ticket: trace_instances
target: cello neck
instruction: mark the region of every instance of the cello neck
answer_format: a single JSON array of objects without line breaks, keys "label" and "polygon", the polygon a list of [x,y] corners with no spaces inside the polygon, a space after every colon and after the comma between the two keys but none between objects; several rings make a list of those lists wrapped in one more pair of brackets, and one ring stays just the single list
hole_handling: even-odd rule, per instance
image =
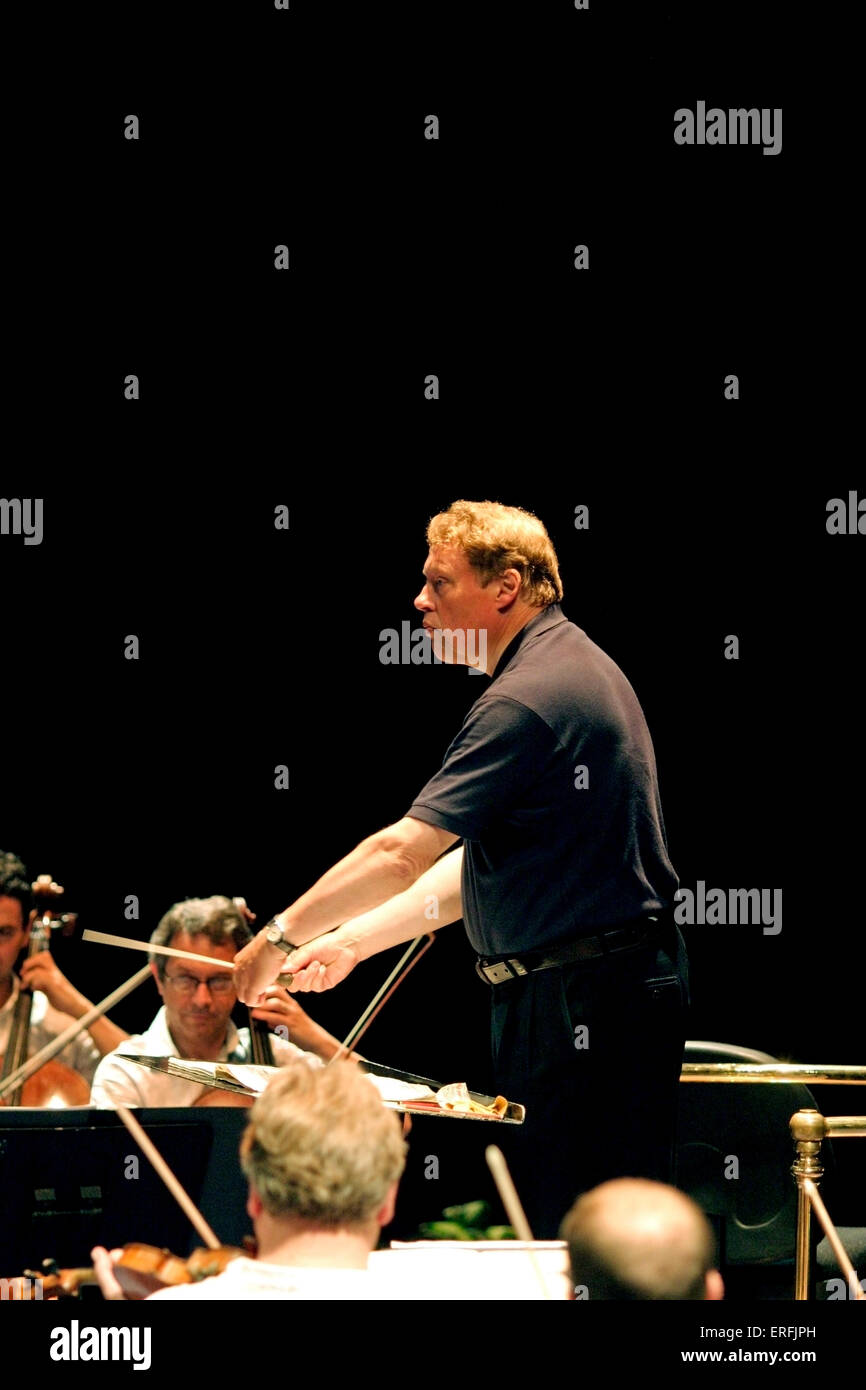
[{"label": "cello neck", "polygon": [[[52,927],[61,927],[66,935],[75,927],[76,914],[61,914],[51,908],[63,897],[64,889],[47,875],[39,875],[31,887],[39,912],[31,927],[23,958],[28,958],[49,948]],[[19,988],[7,1044],[0,1071],[0,1081],[4,1080],[23,1065],[28,1056],[33,1000],[32,992],[28,989]],[[5,1105],[16,1106],[21,1104],[22,1083],[6,1094]]]},{"label": "cello neck", "polygon": [[[20,1067],[26,1059],[29,1043],[31,1017],[33,997],[29,990],[19,989],[13,1012],[7,1043],[0,1071],[0,1081],[4,1080]],[[9,1092],[5,1103],[11,1106],[19,1106],[23,1081]]]},{"label": "cello neck", "polygon": [[[23,1064],[28,1055],[33,999],[31,990],[20,987],[15,1004],[2,1066],[0,1070],[0,1081],[4,1080]],[[37,919],[33,924],[24,954],[26,959],[48,947],[49,929],[43,919]],[[7,1095],[6,1104],[15,1107],[19,1106],[24,1081]]]},{"label": "cello neck", "polygon": [[[255,1065],[274,1066],[274,1059],[269,1030],[266,1023],[262,1020],[254,1018],[250,1009],[248,1017],[251,1045],[251,1053],[252,1061]],[[256,914],[251,911],[244,897],[234,896],[232,900],[241,917],[245,920],[250,928],[256,919]]]},{"label": "cello neck", "polygon": [[256,1065],[275,1066],[269,1030],[264,1020],[253,1018],[250,1012],[249,1021],[252,1061]]}]

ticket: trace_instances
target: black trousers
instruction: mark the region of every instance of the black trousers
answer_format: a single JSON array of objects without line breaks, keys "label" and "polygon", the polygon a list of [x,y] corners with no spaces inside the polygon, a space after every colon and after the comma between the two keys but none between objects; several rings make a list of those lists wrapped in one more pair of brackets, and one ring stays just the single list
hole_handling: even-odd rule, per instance
[{"label": "black trousers", "polygon": [[674,923],[668,922],[655,945],[542,971],[492,987],[492,1044],[494,1089],[527,1107],[526,1122],[521,1128],[506,1126],[496,1132],[536,1239],[549,1239],[557,1236],[560,1222],[578,1194],[610,1178],[626,1175],[671,1182],[673,1178],[677,1101],[688,1008],[688,969],[683,940]]}]

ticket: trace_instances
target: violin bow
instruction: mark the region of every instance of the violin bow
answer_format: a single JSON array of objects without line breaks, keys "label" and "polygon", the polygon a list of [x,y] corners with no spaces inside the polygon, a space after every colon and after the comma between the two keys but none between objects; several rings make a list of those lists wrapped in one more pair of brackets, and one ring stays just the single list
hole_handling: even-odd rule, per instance
[{"label": "violin bow", "polygon": [[[502,1151],[497,1145],[488,1145],[485,1151],[485,1158],[507,1214],[518,1240],[532,1244],[533,1235]],[[527,1252],[534,1274],[546,1300],[551,1300],[551,1294],[534,1252],[530,1247]]]},{"label": "violin bow", "polygon": [[133,1139],[140,1147],[199,1235],[210,1249],[220,1248],[221,1243],[172,1170],[137,1120],[125,1106],[117,1104],[114,1108]]},{"label": "violin bow", "polygon": [[[339,1051],[327,1063],[345,1058],[353,1051],[357,1043],[409,973],[432,945],[436,939],[435,932],[427,932],[414,939],[342,1043]],[[416,950],[422,942],[426,942],[421,949]]]},{"label": "violin bow", "polygon": [[[118,936],[87,929],[82,934],[82,940],[107,945],[201,962],[216,968],[221,968],[234,971],[235,966],[234,961],[228,961],[183,950],[174,947],[157,945],[149,941],[142,941]],[[276,983],[286,985],[291,984],[292,978],[291,974],[282,974],[277,977]]]},{"label": "violin bow", "polygon": [[[346,1037],[331,1061],[348,1056],[401,983],[436,940],[436,934],[431,931],[420,935],[414,939]],[[87,929],[82,935],[82,940],[199,961],[215,966],[233,970],[235,964],[166,946],[156,946],[149,942],[143,942]],[[288,973],[277,977],[275,984],[291,985],[292,975]]]}]

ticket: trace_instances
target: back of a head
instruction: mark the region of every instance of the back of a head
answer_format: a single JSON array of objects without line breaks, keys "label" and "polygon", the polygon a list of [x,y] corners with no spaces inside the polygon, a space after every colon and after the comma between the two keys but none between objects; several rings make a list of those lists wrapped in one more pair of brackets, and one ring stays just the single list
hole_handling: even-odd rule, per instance
[{"label": "back of a head", "polygon": [[353,1062],[336,1062],[318,1069],[300,1060],[282,1068],[255,1103],[241,1146],[241,1165],[269,1215],[278,1218],[295,1218],[324,1228],[362,1226],[374,1220],[404,1168],[406,1149],[395,1114],[385,1108],[375,1088]]},{"label": "back of a head", "polygon": [[705,1215],[689,1197],[672,1187],[647,1180],[623,1178],[607,1182],[580,1197],[563,1220],[559,1236],[568,1243],[572,1279],[576,1287],[585,1289],[590,1300],[698,1301],[707,1298],[707,1275],[714,1265],[715,1238]]},{"label": "back of a head", "polygon": [[457,500],[445,511],[432,518],[426,531],[429,547],[458,546],[464,551],[469,562],[478,573],[482,585],[511,567],[517,569],[521,576],[520,597],[531,607],[543,608],[562,599],[563,591],[555,550],[546,529],[540,519],[523,509],[489,501],[477,502]]}]

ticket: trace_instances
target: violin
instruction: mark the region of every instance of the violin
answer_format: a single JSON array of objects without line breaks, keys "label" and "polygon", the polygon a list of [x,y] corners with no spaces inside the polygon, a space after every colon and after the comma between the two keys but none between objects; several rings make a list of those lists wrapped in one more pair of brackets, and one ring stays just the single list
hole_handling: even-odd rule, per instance
[{"label": "violin", "polygon": [[[244,1237],[244,1248],[222,1245],[165,1160],[132,1113],[124,1105],[118,1105],[116,1111],[132,1138],[147,1157],[199,1234],[207,1242],[207,1248],[197,1248],[186,1261],[165,1249],[137,1243],[125,1245],[117,1263],[112,1263],[112,1272],[125,1297],[139,1300],[167,1286],[189,1283],[221,1273],[232,1259],[245,1255],[255,1258],[257,1251],[255,1239]],[[40,1274],[28,1270],[20,1279],[6,1282],[18,1288],[11,1296],[23,1299],[78,1297],[81,1286],[98,1282],[94,1268],[59,1269],[54,1260],[45,1260]]]},{"label": "violin", "polygon": [[[90,1087],[85,1078],[68,1066],[55,1059],[47,1062],[29,1078],[0,1099],[0,1105],[45,1108],[62,1108],[87,1105],[90,1098]],[[68,936],[74,929],[78,914],[59,913],[47,905],[63,896],[64,889],[53,881],[51,875],[40,875],[32,886],[34,896],[43,909],[32,926],[26,951],[27,958],[49,948],[50,931],[59,929]],[[31,990],[20,988],[14,1009],[7,1046],[0,1068],[0,1081],[6,1080],[28,1057],[33,997]]]},{"label": "violin", "polygon": [[[250,1249],[219,1245],[216,1249],[197,1248],[186,1260],[170,1252],[141,1242],[124,1245],[120,1259],[112,1268],[127,1300],[142,1300],[163,1288],[196,1282],[222,1273],[231,1261],[240,1256],[252,1256],[254,1243],[250,1240]],[[43,1261],[41,1272],[25,1271],[23,1278],[30,1281],[30,1298],[40,1297],[44,1299],[78,1298],[82,1287],[98,1283],[94,1268],[59,1269],[54,1259]]]}]

